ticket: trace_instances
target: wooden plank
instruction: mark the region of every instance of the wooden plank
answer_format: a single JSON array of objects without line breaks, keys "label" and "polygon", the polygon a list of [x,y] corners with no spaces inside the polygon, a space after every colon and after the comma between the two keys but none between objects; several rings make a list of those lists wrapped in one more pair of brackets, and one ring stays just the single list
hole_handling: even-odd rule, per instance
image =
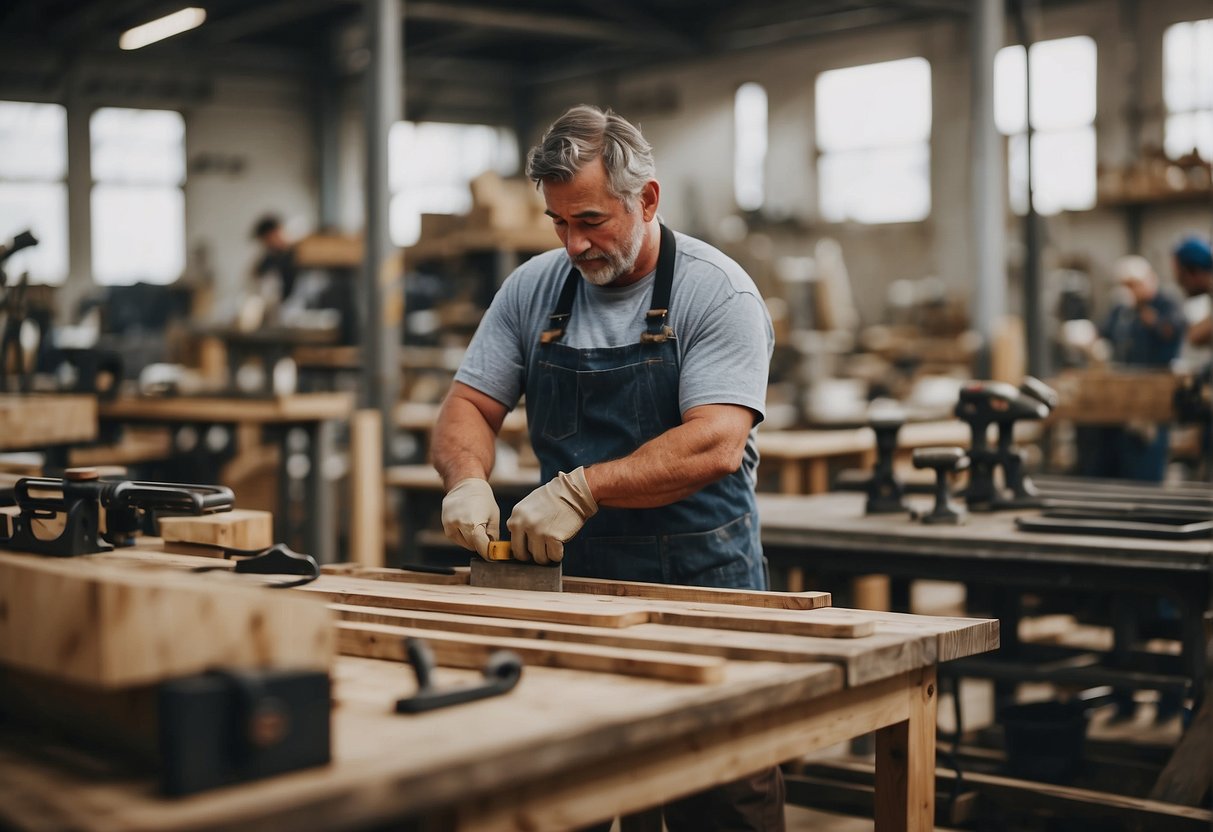
[{"label": "wooden plank", "polygon": [[282,423],[346,419],[353,410],[353,396],[347,393],[301,393],[285,396],[254,398],[211,396],[147,397],[125,397],[101,404],[98,411],[101,418],[124,421],[166,422],[267,423]]},{"label": "wooden plank", "polygon": [[271,512],[245,509],[234,509],[230,511],[203,516],[163,517],[158,520],[160,535],[166,543],[181,543],[248,551],[264,549],[274,545],[273,518]]},{"label": "wooden plank", "polygon": [[816,610],[804,611],[766,609],[718,604],[698,604],[563,593],[537,593],[480,587],[474,588],[423,585],[323,576],[321,580],[301,588],[306,591],[325,593],[331,601],[360,605],[455,612],[561,623],[622,627],[651,622],[752,632],[768,632],[813,636],[855,638],[871,633],[871,624],[858,620],[839,621],[821,620],[814,616]]},{"label": "wooden plank", "polygon": [[334,603],[333,608],[344,621],[386,624],[413,628],[559,642],[593,644],[638,650],[651,650],[720,657],[732,660],[790,663],[805,662],[827,662],[843,667],[849,685],[860,685],[919,668],[934,661],[935,640],[931,637],[879,632],[863,639],[838,639],[680,627],[662,624],[647,624],[619,629],[532,622],[434,612],[384,609]]},{"label": "wooden plank", "polygon": [[348,563],[324,564],[321,568],[324,574],[408,583],[447,585],[469,585],[469,570],[465,567],[455,568],[451,574],[431,572],[411,571],[406,568],[374,567],[366,567],[359,564]]},{"label": "wooden plank", "polygon": [[299,594],[274,592],[205,576],[138,571],[89,561],[88,557],[58,559],[0,552],[0,662],[67,681],[111,687],[140,685],[217,666],[327,668],[332,659],[335,638],[331,611]]},{"label": "wooden plank", "polygon": [[90,441],[97,437],[97,402],[95,396],[70,394],[0,394],[0,450],[32,449]]},{"label": "wooden plank", "polygon": [[663,603],[653,601],[647,608],[651,622],[688,627],[698,627],[749,632],[766,632],[793,635],[844,639],[863,638],[874,633],[874,625],[870,622],[854,619],[842,621],[816,616],[817,610],[802,611],[750,610],[743,611],[718,604]]},{"label": "wooden plank", "polygon": [[453,633],[377,624],[343,622],[338,625],[338,649],[344,655],[400,661],[408,661],[404,639],[411,637],[424,639],[434,651],[436,662],[444,667],[481,668],[494,650],[505,649],[517,653],[525,664],[700,684],[722,681],[724,673],[724,661],[718,658],[653,651],[638,652],[619,648],[585,644],[551,643],[528,639]]},{"label": "wooden plank", "polygon": [[323,575],[320,579],[300,588],[301,592],[320,595],[331,602],[368,606],[436,611],[605,627],[624,627],[648,622],[649,614],[640,608],[621,608],[617,605],[588,602],[577,597],[545,592],[542,598],[536,598],[536,593],[478,588],[473,592],[451,592],[463,588],[368,581]]},{"label": "wooden plank", "polygon": [[833,622],[842,623],[849,621],[873,623],[877,631],[894,634],[932,636],[937,643],[937,661],[944,662],[995,650],[999,647],[999,622],[995,619],[980,619],[884,612],[831,607],[814,612],[815,617]]},{"label": "wooden plank", "polygon": [[378,410],[364,409],[355,412],[350,425],[350,498],[351,504],[349,558],[357,564],[368,567],[382,567],[384,563],[384,524],[382,429],[382,418]]},{"label": "wooden plank", "polygon": [[700,587],[638,582],[628,582],[565,576],[563,580],[563,591],[662,600],[731,604],[775,609],[808,610],[830,605],[830,594],[823,592],[803,592],[797,593]]}]

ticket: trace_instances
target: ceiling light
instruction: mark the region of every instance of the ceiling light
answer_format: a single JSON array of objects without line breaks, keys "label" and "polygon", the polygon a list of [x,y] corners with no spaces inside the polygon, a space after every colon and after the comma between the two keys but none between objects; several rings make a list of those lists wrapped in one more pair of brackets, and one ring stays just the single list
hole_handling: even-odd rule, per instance
[{"label": "ceiling light", "polygon": [[197,27],[206,20],[206,12],[203,8],[189,7],[130,29],[120,36],[119,45],[122,50],[134,50]]}]

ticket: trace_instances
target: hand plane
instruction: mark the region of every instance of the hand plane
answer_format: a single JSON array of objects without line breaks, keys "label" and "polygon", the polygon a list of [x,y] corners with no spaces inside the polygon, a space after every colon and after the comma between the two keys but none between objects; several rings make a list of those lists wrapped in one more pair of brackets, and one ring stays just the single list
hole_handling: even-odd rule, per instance
[{"label": "hand plane", "polygon": [[562,567],[560,563],[545,565],[517,560],[512,557],[510,541],[492,541],[489,545],[488,560],[475,555],[471,559],[470,582],[471,586],[556,592],[562,591]]}]

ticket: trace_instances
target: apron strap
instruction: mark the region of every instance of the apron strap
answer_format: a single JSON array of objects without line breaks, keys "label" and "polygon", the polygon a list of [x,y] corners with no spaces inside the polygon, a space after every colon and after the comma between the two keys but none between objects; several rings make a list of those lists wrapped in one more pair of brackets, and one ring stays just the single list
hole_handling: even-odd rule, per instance
[{"label": "apron strap", "polygon": [[650,308],[646,315],[647,330],[640,337],[641,342],[659,343],[675,338],[674,330],[667,325],[676,251],[676,245],[673,232],[662,224],[660,228],[661,237],[657,269]]},{"label": "apron strap", "polygon": [[[647,330],[639,337],[642,342],[662,342],[675,337],[674,331],[667,324],[676,250],[676,245],[673,233],[665,225],[660,225],[660,244],[658,262],[650,308],[646,314]],[[566,276],[555,310],[549,315],[549,327],[540,334],[540,343],[551,343],[562,338],[566,330],[578,286],[582,278],[579,271],[574,266]]]}]

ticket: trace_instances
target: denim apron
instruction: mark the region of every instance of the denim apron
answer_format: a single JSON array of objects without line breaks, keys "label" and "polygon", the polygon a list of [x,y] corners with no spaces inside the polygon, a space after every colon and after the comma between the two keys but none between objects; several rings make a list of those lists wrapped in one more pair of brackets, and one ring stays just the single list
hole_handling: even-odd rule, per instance
[{"label": "denim apron", "polygon": [[[646,327],[635,343],[609,348],[574,349],[559,342],[570,325],[574,296],[583,278],[574,267],[567,276],[554,313],[529,361],[525,394],[530,437],[545,483],[562,471],[627,456],[647,441],[683,423],[679,406],[679,361],[675,333],[667,324],[676,249],[673,233],[661,225],[660,253]],[[564,570],[566,574],[611,579],[736,588],[766,588],[754,492],[744,472],[740,469],[680,501],[659,508],[633,509],[602,507],[575,538],[565,544]]]}]

